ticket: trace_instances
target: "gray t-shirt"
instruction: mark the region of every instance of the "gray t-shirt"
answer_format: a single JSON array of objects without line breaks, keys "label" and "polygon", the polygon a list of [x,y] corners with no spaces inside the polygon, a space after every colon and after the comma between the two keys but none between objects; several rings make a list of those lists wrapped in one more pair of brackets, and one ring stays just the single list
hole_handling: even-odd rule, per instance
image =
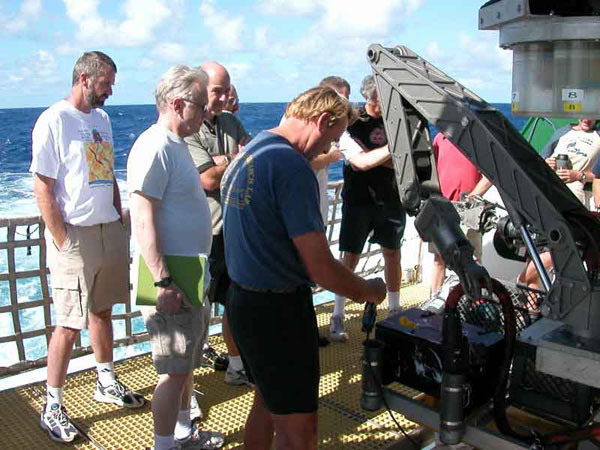
[{"label": "gray t-shirt", "polygon": [[212,239],[210,213],[206,196],[201,186],[198,172],[183,139],[174,134],[161,125],[155,124],[140,135],[134,144],[129,155],[127,166],[127,180],[129,193],[139,192],[160,200],[157,216],[157,224],[160,247],[163,253],[168,255],[193,256],[201,254],[208,255],[211,249]]},{"label": "gray t-shirt", "polygon": [[[250,137],[239,120],[232,114],[225,112],[215,117],[214,125],[204,121],[198,133],[193,134],[185,139],[194,162],[199,172],[201,173],[215,166],[212,156],[231,155],[237,153],[238,149],[238,145],[248,140]],[[222,213],[220,193],[220,189],[216,189],[212,191],[205,191],[210,208],[213,234],[216,235],[220,233],[222,229]]]}]

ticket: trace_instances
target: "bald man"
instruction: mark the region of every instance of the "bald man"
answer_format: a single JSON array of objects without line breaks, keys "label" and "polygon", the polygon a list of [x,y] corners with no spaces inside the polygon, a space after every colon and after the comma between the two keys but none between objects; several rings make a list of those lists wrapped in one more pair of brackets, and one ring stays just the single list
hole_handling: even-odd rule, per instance
[{"label": "bald man", "polygon": [[[195,164],[200,174],[200,181],[207,195],[211,212],[213,240],[211,254],[209,258],[212,281],[209,290],[210,301],[225,305],[230,281],[225,264],[224,247],[222,228],[222,213],[220,193],[221,179],[226,168],[239,149],[249,141],[249,136],[240,121],[232,114],[223,114],[230,94],[230,77],[225,67],[215,61],[208,61],[199,66],[209,75],[208,90],[208,114],[205,118],[199,131],[185,139]],[[229,356],[229,361],[224,382],[234,385],[249,384],[237,347],[231,336],[226,315],[223,315],[223,335]]]}]

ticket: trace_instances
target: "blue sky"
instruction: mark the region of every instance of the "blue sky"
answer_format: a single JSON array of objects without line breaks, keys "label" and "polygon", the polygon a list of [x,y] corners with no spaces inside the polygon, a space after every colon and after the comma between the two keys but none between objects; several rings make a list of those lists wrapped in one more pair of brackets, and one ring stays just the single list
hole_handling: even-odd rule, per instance
[{"label": "blue sky", "polygon": [[0,0],[0,33],[2,56],[0,60],[0,108],[46,106],[69,94],[72,67],[78,56],[85,50],[102,50],[114,59],[119,69],[114,94],[107,104],[149,104],[153,102],[153,89],[161,74],[175,63],[197,65],[206,60],[217,60],[229,69],[242,102],[286,102],[324,77],[333,74],[345,77],[352,86],[351,100],[360,101],[359,82],[370,70],[365,56],[369,43],[380,43],[385,46],[405,45],[448,73],[489,102],[510,102],[512,52],[498,49],[498,32],[477,30],[477,13],[484,0],[264,0]]}]

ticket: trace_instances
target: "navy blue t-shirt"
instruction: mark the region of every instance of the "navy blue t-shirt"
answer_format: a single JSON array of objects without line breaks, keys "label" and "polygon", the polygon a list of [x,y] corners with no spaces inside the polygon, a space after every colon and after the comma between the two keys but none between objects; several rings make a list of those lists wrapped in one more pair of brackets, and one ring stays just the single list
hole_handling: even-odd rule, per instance
[{"label": "navy blue t-shirt", "polygon": [[265,131],[256,136],[244,150],[233,162],[223,177],[221,191],[223,206],[226,262],[231,279],[240,285],[260,289],[288,289],[312,283],[293,243],[292,238],[314,231],[325,232],[319,208],[318,183],[309,163],[286,139],[276,134]]}]

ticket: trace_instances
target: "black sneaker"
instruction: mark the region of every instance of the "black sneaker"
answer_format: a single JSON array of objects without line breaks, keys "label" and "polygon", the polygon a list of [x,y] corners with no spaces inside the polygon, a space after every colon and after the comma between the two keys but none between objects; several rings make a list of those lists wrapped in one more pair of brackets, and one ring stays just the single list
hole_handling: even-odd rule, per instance
[{"label": "black sneaker", "polygon": [[145,399],[142,395],[135,392],[123,384],[116,378],[114,382],[107,386],[103,386],[98,380],[95,393],[94,394],[94,400],[105,403],[111,403],[119,406],[133,409],[141,407],[145,404]]},{"label": "black sneaker", "polygon": [[206,346],[203,351],[201,366],[206,367],[210,367],[218,371],[226,371],[229,364],[229,360],[227,354],[219,354],[212,346]]},{"label": "black sneaker", "polygon": [[320,334],[318,336],[318,346],[320,347],[324,347],[329,345],[330,343],[329,339],[325,336]]},{"label": "black sneaker", "polygon": [[47,431],[51,439],[57,442],[66,443],[73,442],[79,435],[77,430],[70,420],[64,407],[55,403],[48,408],[46,404],[45,404],[41,413],[40,422],[41,428]]}]

